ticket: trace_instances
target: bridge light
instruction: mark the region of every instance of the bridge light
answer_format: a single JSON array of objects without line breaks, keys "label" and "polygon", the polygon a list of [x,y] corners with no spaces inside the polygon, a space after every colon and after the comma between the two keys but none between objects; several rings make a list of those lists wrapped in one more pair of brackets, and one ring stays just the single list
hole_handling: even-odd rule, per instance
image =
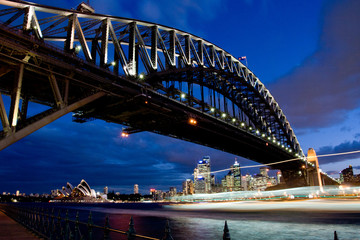
[{"label": "bridge light", "polygon": [[280,142],[276,142],[278,143],[276,144],[280,146],[281,143]]},{"label": "bridge light", "polygon": [[286,147],[285,150],[288,150],[288,147]]},{"label": "bridge light", "polygon": [[142,79],[144,79],[144,74],[139,74],[139,78]]},{"label": "bridge light", "polygon": [[75,52],[78,53],[80,53],[78,52],[82,49],[81,45],[76,45],[75,48]]},{"label": "bridge light", "polygon": [[210,110],[211,112],[215,112],[215,108],[211,108]]},{"label": "bridge light", "polygon": [[197,123],[197,122],[194,118],[190,118],[189,120],[189,124],[194,125],[198,124]]},{"label": "bridge light", "polygon": [[242,121],[241,126],[244,127],[245,125],[244,121],[243,123]]},{"label": "bridge light", "polygon": [[277,140],[273,139],[273,143],[276,143],[276,141]]},{"label": "bridge light", "polygon": [[235,122],[237,120],[234,118],[233,117],[232,122]]},{"label": "bridge light", "polygon": [[226,117],[226,113],[222,113],[222,117],[225,118]]},{"label": "bridge light", "polygon": [[269,137],[266,139],[271,140],[271,138]]},{"label": "bridge light", "polygon": [[115,60],[114,62],[113,60],[110,64],[113,66],[117,65],[116,64]]},{"label": "bridge light", "polygon": [[284,148],[285,147],[282,143],[281,147]]},{"label": "bridge light", "polygon": [[251,125],[249,128],[250,132],[252,129]]},{"label": "bridge light", "polygon": [[292,149],[289,149],[290,154],[292,151]]},{"label": "bridge light", "polygon": [[264,133],[262,133],[262,137],[265,138],[266,136],[266,134]]},{"label": "bridge light", "polygon": [[258,130],[256,130],[256,134],[259,135],[260,131]]},{"label": "bridge light", "polygon": [[183,99],[187,96],[185,95],[187,94],[183,93],[180,95],[181,99]]},{"label": "bridge light", "polygon": [[122,137],[126,138],[130,135],[128,133],[122,132],[121,135]]}]

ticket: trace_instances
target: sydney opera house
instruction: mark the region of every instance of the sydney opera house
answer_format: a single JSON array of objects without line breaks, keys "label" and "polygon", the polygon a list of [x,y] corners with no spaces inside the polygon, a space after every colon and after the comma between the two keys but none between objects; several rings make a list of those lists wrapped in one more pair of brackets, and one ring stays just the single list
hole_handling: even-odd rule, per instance
[{"label": "sydney opera house", "polygon": [[88,183],[83,179],[75,188],[71,183],[67,182],[66,187],[63,186],[62,189],[60,189],[52,190],[51,192],[54,199],[63,200],[83,200],[88,201],[105,200],[107,199],[106,195],[97,195],[94,189],[91,189]]}]

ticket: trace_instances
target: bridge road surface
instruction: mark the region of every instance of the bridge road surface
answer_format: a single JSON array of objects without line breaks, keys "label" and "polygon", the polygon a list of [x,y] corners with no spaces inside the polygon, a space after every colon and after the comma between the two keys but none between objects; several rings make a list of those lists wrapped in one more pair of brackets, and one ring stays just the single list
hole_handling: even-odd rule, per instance
[{"label": "bridge road surface", "polygon": [[0,212],[0,240],[36,240],[40,239],[38,238],[32,233],[20,224],[15,221],[9,217],[1,211]]}]

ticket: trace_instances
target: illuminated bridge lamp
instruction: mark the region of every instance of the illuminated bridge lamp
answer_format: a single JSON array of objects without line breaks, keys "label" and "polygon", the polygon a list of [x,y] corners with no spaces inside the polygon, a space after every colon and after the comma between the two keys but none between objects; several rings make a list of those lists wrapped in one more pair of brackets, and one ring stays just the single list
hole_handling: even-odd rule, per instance
[{"label": "illuminated bridge lamp", "polygon": [[226,113],[222,113],[222,117],[225,118],[226,117]]},{"label": "illuminated bridge lamp", "polygon": [[237,120],[234,118],[233,117],[232,122],[235,122]]},{"label": "illuminated bridge lamp", "polygon": [[82,48],[81,45],[76,45],[75,48],[75,53],[79,53]]},{"label": "illuminated bridge lamp", "polygon": [[186,97],[185,93],[182,93],[180,97],[183,99]]},{"label": "illuminated bridge lamp", "polygon": [[122,137],[126,138],[130,135],[128,133],[122,132],[121,135]]},{"label": "illuminated bridge lamp", "polygon": [[244,127],[245,125],[244,121],[243,123],[242,121],[241,126]]},{"label": "illuminated bridge lamp", "polygon": [[194,118],[190,118],[189,121],[190,124],[192,125],[196,125],[197,123],[197,122]]},{"label": "illuminated bridge lamp", "polygon": [[114,62],[113,60],[110,64],[112,65],[110,66],[115,66],[116,64],[115,60]]},{"label": "illuminated bridge lamp", "polygon": [[215,112],[215,108],[211,108],[210,110],[211,112]]},{"label": "illuminated bridge lamp", "polygon": [[144,79],[144,74],[140,74],[139,77],[140,79]]}]

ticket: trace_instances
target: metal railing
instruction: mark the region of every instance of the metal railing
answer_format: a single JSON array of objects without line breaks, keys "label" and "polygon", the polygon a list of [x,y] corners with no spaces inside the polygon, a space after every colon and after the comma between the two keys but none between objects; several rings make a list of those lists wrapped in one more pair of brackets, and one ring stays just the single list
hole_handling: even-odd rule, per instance
[{"label": "metal railing", "polygon": [[[110,233],[125,235],[128,240],[144,239],[153,240],[174,240],[171,234],[169,221],[167,219],[164,233],[161,239],[136,234],[132,215],[130,218],[129,227],[127,231],[118,230],[110,227],[109,222],[109,217],[106,215],[104,226],[94,225],[93,223],[91,210],[89,213],[87,222],[83,222],[79,220],[79,213],[77,210],[75,220],[69,219],[69,213],[67,209],[64,218],[61,214],[61,210],[59,210],[57,216],[54,214],[54,210],[52,207],[51,213],[49,208],[38,208],[22,207],[5,204],[0,204],[0,210],[13,219],[32,231],[42,239],[57,240],[86,240],[99,239],[100,235],[94,236],[94,230],[96,229],[102,231],[102,240],[110,240]],[[227,221],[225,221],[223,232],[223,240],[231,240],[230,234]],[[336,230],[334,232],[334,240],[339,240]]]},{"label": "metal railing", "polygon": [[[125,231],[111,228],[109,224],[109,217],[106,215],[104,226],[100,226],[93,223],[93,219],[91,211],[89,213],[87,222],[79,221],[79,211],[76,212],[75,219],[70,219],[68,210],[67,209],[64,217],[60,208],[56,216],[54,208],[44,208],[23,207],[5,204],[0,206],[0,210],[4,212],[8,216],[32,231],[42,239],[61,240],[69,240],[98,239],[100,234],[104,240],[110,239],[110,233],[125,235],[128,240],[142,239],[153,240],[160,240],[160,239],[151,237],[142,235],[136,233],[132,215],[130,218],[128,231]],[[173,240],[168,220],[167,219],[164,236],[161,239],[168,240]],[[94,238],[94,231],[97,230],[98,234]]]}]

